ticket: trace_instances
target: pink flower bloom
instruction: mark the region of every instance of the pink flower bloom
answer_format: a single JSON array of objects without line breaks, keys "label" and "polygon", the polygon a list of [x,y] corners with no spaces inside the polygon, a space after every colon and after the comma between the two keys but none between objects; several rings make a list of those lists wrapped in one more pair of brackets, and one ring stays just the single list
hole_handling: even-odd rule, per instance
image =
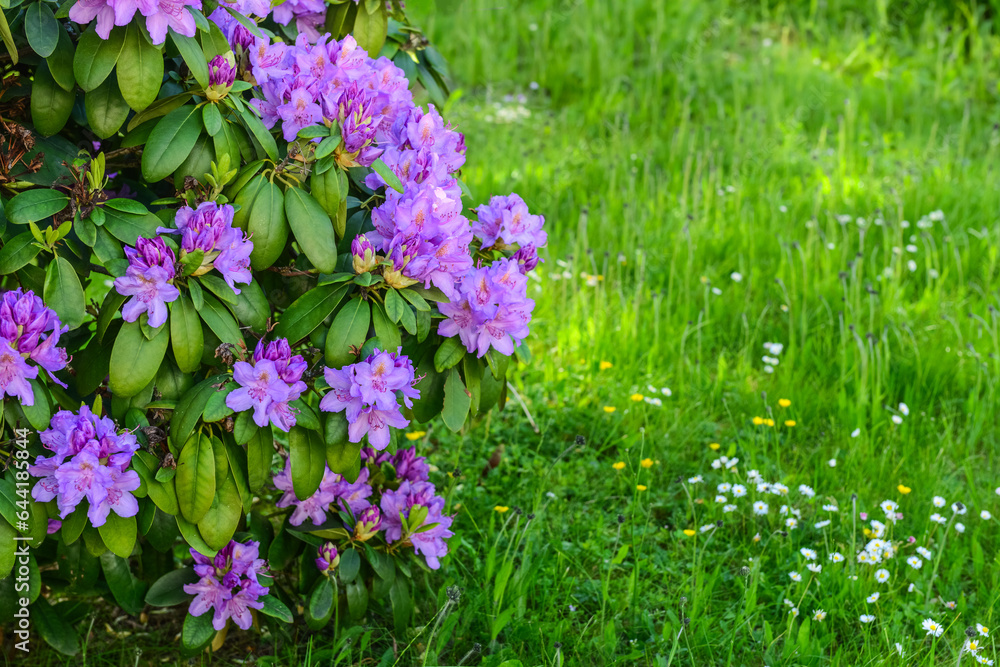
[{"label": "pink flower bloom", "polygon": [[[238,362],[234,365],[233,376],[240,386],[226,397],[226,405],[237,412],[254,409],[254,422],[262,428],[270,423],[269,409],[273,403],[287,402],[291,393],[288,386],[281,378],[272,361],[264,359],[253,365],[246,362]],[[281,429],[287,431],[287,427]]]},{"label": "pink flower bloom", "polygon": [[7,339],[0,338],[0,397],[5,395],[17,398],[24,406],[34,406],[34,401],[33,391],[28,380],[37,377],[38,369],[30,366]]}]

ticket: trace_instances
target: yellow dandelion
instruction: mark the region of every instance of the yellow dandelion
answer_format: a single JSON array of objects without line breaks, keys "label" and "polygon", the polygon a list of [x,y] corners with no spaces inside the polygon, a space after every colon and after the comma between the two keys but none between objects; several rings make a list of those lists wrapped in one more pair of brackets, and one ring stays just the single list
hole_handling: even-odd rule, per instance
[{"label": "yellow dandelion", "polygon": [[504,513],[508,511],[510,507],[498,505],[494,507],[494,511],[501,513]]},{"label": "yellow dandelion", "polygon": [[630,399],[634,402],[641,402],[644,398],[643,394],[639,393],[635,393],[630,396]]},{"label": "yellow dandelion", "polygon": [[796,426],[796,421],[794,420],[785,420],[784,425],[788,427],[792,427]]},{"label": "yellow dandelion", "polygon": [[426,431],[414,431],[412,432],[406,432],[405,437],[410,441],[414,441],[418,440],[422,438],[426,435]]},{"label": "yellow dandelion", "polygon": [[604,406],[603,409],[604,412],[610,414],[616,411],[616,407],[612,406]]},{"label": "yellow dandelion", "polygon": [[596,276],[596,277],[598,281],[603,281],[605,276],[601,275]]},{"label": "yellow dandelion", "polygon": [[625,462],[621,461],[617,461],[619,462],[614,463],[612,467],[616,470],[621,471],[619,470],[623,470],[626,466]]},{"label": "yellow dandelion", "polygon": [[644,468],[651,468],[654,464],[655,463],[653,459],[649,458],[644,458],[646,459],[641,460],[640,465]]},{"label": "yellow dandelion", "polygon": [[897,490],[902,494],[905,495],[909,494],[912,490],[911,488],[902,484],[901,484],[897,486]]},{"label": "yellow dandelion", "polygon": [[865,536],[870,538],[874,536],[874,533],[869,528],[865,528],[863,532]]},{"label": "yellow dandelion", "polygon": [[778,403],[780,407],[786,408],[790,406],[792,402],[788,399],[781,398],[783,399],[779,399]]},{"label": "yellow dandelion", "polygon": [[613,367],[613,365],[611,362],[602,360],[599,364],[599,370],[605,370],[609,369]]},{"label": "yellow dandelion", "polygon": [[647,486],[640,484],[636,487],[638,491],[645,491],[647,490]]},{"label": "yellow dandelion", "polygon": [[721,446],[719,443],[711,443],[707,446],[714,451],[715,451],[719,450]]},{"label": "yellow dandelion", "polygon": [[768,418],[763,420],[763,424],[767,426],[772,427],[776,424],[775,423],[773,419]]},{"label": "yellow dandelion", "polygon": [[693,529],[685,529],[683,532],[686,536],[691,537],[695,536],[697,532]]},{"label": "yellow dandelion", "polygon": [[752,423],[755,425],[761,425],[764,423],[764,419],[758,416],[756,416],[752,418]]}]

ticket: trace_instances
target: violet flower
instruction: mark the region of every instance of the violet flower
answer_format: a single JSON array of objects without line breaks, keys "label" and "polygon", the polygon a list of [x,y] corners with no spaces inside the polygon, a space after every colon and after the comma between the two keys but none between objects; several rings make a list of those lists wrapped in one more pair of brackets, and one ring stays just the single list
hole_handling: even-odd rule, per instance
[{"label": "violet flower", "polygon": [[129,261],[125,276],[117,278],[114,283],[116,290],[124,296],[132,297],[125,304],[122,311],[123,319],[127,322],[135,322],[142,313],[147,313],[149,326],[155,328],[162,326],[167,320],[168,312],[166,304],[177,299],[180,294],[178,289],[170,283],[175,277],[175,255],[160,237],[151,240],[139,237],[134,248],[125,248],[125,253]]},{"label": "violet flower", "polygon": [[37,377],[39,367],[43,368],[54,382],[63,387],[68,386],[53,374],[66,367],[68,360],[66,350],[58,345],[61,336],[70,327],[62,325],[55,312],[45,306],[42,300],[32,292],[19,288],[5,292],[0,300],[0,396],[6,395],[15,396],[26,406],[34,406],[34,396],[28,381]]},{"label": "violet flower", "polygon": [[242,543],[232,541],[213,557],[204,556],[192,548],[190,552],[195,560],[194,571],[200,578],[197,583],[183,585],[183,591],[195,595],[187,611],[193,616],[200,616],[214,608],[212,624],[215,630],[222,631],[230,618],[241,629],[249,629],[253,621],[250,609],[262,609],[263,603],[259,598],[267,594],[268,589],[259,583],[258,576],[267,572],[267,562],[259,557],[259,543],[254,541]]},{"label": "violet flower", "polygon": [[[423,555],[430,569],[438,569],[440,565],[439,559],[447,554],[448,548],[445,540],[454,534],[449,529],[454,518],[443,514],[445,499],[435,495],[435,487],[429,482],[412,483],[405,480],[396,491],[389,489],[384,491],[381,501],[384,534],[387,542],[392,543],[403,540],[409,541],[417,553]],[[422,532],[409,532],[400,518],[408,520],[414,507],[426,507],[427,515],[420,527],[434,526]]]},{"label": "violet flower", "polygon": [[251,282],[250,262],[249,257],[254,245],[241,229],[233,226],[234,208],[230,205],[220,205],[211,201],[202,203],[195,209],[186,206],[179,209],[175,217],[176,229],[161,227],[157,229],[157,233],[181,234],[181,258],[199,249],[204,253],[201,265],[191,274],[198,277],[215,268],[236,294],[241,293],[235,283],[247,284]]}]

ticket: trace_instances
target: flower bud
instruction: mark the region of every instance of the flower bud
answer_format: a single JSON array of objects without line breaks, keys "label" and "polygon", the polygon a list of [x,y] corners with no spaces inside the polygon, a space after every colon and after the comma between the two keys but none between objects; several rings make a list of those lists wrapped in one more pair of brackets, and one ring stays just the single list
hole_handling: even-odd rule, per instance
[{"label": "flower bud", "polygon": [[403,275],[403,270],[416,253],[416,247],[408,248],[405,251],[402,246],[397,245],[391,252],[388,258],[392,263],[392,267],[386,267],[383,273],[383,278],[388,286],[398,289],[403,289],[417,283],[418,281]]},{"label": "flower bud", "polygon": [[538,256],[537,249],[533,246],[526,246],[520,248],[511,258],[516,261],[521,272],[525,274],[535,269],[541,260]]},{"label": "flower bud", "polygon": [[370,539],[378,532],[381,527],[382,520],[379,508],[373,505],[365,509],[360,515],[355,528],[354,539],[364,542]]},{"label": "flower bud", "polygon": [[351,247],[353,258],[353,268],[356,274],[360,274],[370,272],[376,268],[377,262],[375,249],[367,237],[363,235],[358,235],[352,242]]},{"label": "flower bud", "polygon": [[314,560],[317,567],[321,572],[326,573],[331,572],[336,569],[340,561],[340,556],[336,547],[333,543],[327,542],[318,549],[319,557]]},{"label": "flower bud", "polygon": [[210,101],[215,102],[225,97],[235,82],[236,74],[236,69],[233,65],[228,56],[218,55],[209,62],[209,85],[206,91],[206,96]]}]

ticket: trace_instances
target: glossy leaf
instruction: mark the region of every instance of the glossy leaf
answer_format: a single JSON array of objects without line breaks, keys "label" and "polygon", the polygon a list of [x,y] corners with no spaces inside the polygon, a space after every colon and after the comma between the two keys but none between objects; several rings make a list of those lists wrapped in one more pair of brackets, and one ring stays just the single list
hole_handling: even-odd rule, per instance
[{"label": "glossy leaf", "polygon": [[338,254],[333,226],[329,216],[312,195],[299,188],[290,188],[285,194],[285,213],[300,250],[321,273],[331,273],[336,269]]},{"label": "glossy leaf", "polygon": [[207,514],[215,499],[216,491],[216,480],[215,461],[212,440],[204,434],[195,434],[190,437],[181,449],[177,464],[177,471],[175,479],[179,508],[182,516],[191,523],[197,523]]},{"label": "glossy leaf", "polygon": [[75,92],[66,90],[55,81],[47,65],[42,64],[35,70],[34,81],[31,87],[31,116],[35,129],[44,136],[51,136],[63,129],[71,115],[76,97]]},{"label": "glossy leaf", "polygon": [[124,27],[114,27],[111,31],[107,40],[100,37],[96,32],[95,27],[91,25],[81,36],[77,44],[74,60],[74,75],[79,86],[85,91],[90,91],[95,89],[108,78],[118,60],[122,50],[126,31]]},{"label": "glossy leaf", "polygon": [[344,285],[330,284],[316,287],[305,293],[289,306],[281,316],[274,332],[274,336],[286,338],[293,345],[307,336],[329,316],[339,304],[351,287]]},{"label": "glossy leaf", "polygon": [[340,368],[354,361],[355,356],[351,348],[360,348],[367,338],[371,313],[370,304],[358,297],[347,302],[334,318],[326,338],[325,349],[326,365],[333,368]]},{"label": "glossy leaf", "polygon": [[306,499],[312,496],[318,489],[324,473],[326,458],[325,446],[318,432],[306,429],[300,426],[293,426],[288,435],[289,456],[291,463],[291,474],[294,492],[297,498]]},{"label": "glossy leaf", "polygon": [[179,298],[170,304],[170,334],[174,358],[181,371],[192,374],[200,368],[204,344],[203,333],[200,318],[191,301],[183,292]]},{"label": "glossy leaf", "polygon": [[142,111],[155,101],[160,90],[164,74],[164,57],[161,50],[145,39],[137,22],[133,22],[128,25],[120,58],[125,65],[117,68],[117,81],[124,99],[134,111]]},{"label": "glossy leaf", "polygon": [[143,176],[151,182],[159,181],[173,174],[191,152],[202,130],[201,114],[195,106],[187,105],[172,111],[159,121],[150,134],[143,151],[141,163]]},{"label": "glossy leaf", "polygon": [[150,341],[144,336],[138,322],[125,323],[115,341],[111,357],[109,372],[109,387],[112,393],[125,398],[137,395],[154,379],[165,354],[169,339],[168,327],[159,328],[155,337]]}]

